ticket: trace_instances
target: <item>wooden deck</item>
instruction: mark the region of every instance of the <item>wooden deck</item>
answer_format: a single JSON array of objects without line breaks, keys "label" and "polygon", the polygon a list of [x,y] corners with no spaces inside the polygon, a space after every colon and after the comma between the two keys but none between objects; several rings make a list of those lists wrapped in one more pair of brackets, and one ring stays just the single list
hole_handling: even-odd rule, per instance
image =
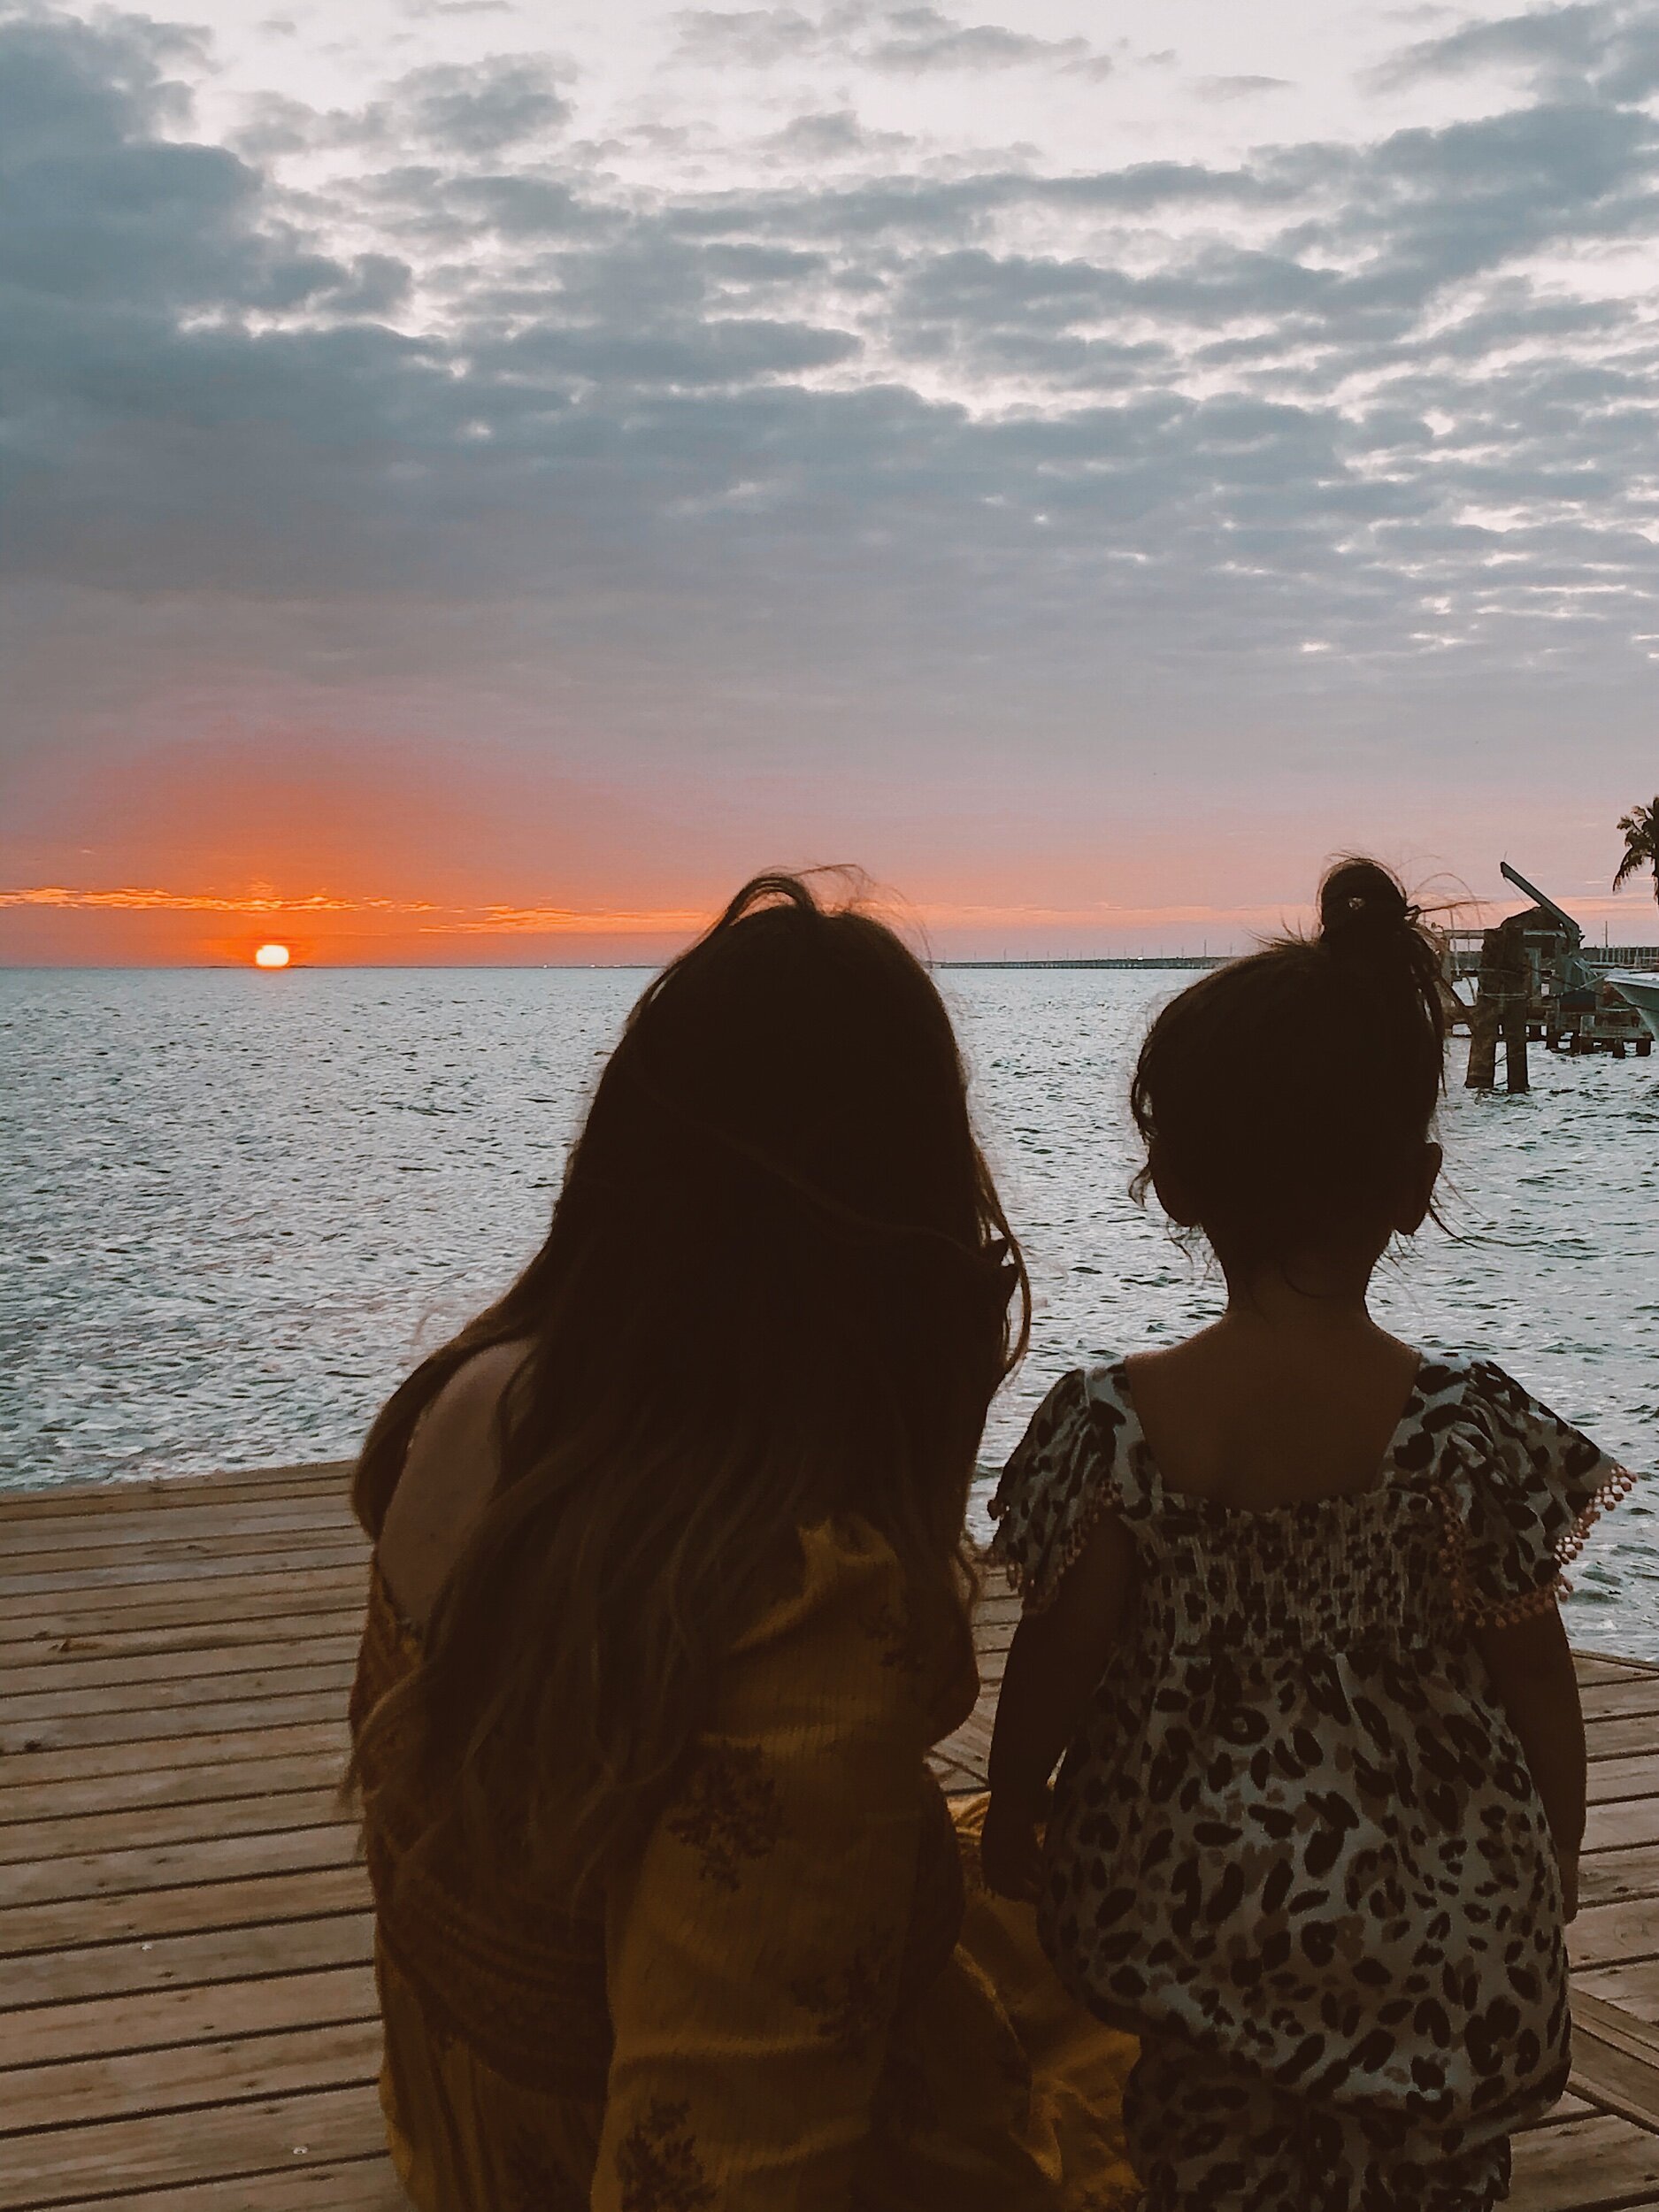
[{"label": "wooden deck", "polygon": [[[161,1486],[0,1497],[0,2212],[98,2207],[101,2212],[390,2212],[404,2204],[384,2155],[374,2086],[379,2043],[365,1877],[336,1806],[345,1701],[363,1605],[365,1550],[345,1507],[342,1470],[311,1466]],[[1593,1760],[1584,1909],[1573,1932],[1578,2064],[1572,2095],[1517,2143],[1515,2204],[1525,2212],[1596,2212],[1659,2205],[1659,1668],[1595,1657],[1581,1661]],[[979,1783],[1013,1601],[993,1596],[982,1610],[985,1700],[941,1757],[947,1787]]]}]

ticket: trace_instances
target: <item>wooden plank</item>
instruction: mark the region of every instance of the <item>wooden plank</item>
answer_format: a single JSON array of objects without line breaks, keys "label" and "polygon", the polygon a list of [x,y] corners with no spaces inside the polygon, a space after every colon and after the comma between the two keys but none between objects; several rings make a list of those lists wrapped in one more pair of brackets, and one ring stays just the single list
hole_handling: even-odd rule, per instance
[{"label": "wooden plank", "polygon": [[195,1695],[194,1685],[203,1680],[271,1674],[286,1668],[335,1669],[350,1673],[358,1650],[361,1624],[354,1615],[346,1615],[345,1624],[336,1634],[319,1632],[280,1640],[256,1637],[239,1644],[204,1644],[191,1649],[135,1653],[121,1656],[86,1657],[58,1651],[34,1664],[8,1667],[1,1677],[0,1716],[29,1711],[41,1714],[55,1709],[40,1700],[74,1694],[76,1710],[120,1709],[174,1689],[181,1698]]},{"label": "wooden plank", "polygon": [[173,2047],[160,2062],[153,2051],[88,2057],[20,2068],[0,2078],[0,2161],[9,2151],[8,2137],[35,2128],[72,2129],[78,2133],[105,2121],[373,2083],[378,2077],[383,2041],[380,2019],[376,2016],[354,2022],[318,2024]]},{"label": "wooden plank", "polygon": [[1659,1842],[1659,1797],[1617,1800],[1609,1803],[1594,1805],[1588,1808],[1584,1847],[1586,1856],[1632,1845]]},{"label": "wooden plank", "polygon": [[41,1524],[14,1523],[0,1528],[0,1558],[9,1562],[57,1553],[69,1557],[88,1550],[261,1532],[279,1536],[327,1528],[363,1539],[345,1497],[319,1493],[313,1496],[242,1503],[211,1500],[156,1507],[153,1510],[63,1518]]},{"label": "wooden plank", "polygon": [[1603,1851],[1580,1861],[1580,1901],[1583,1907],[1596,1906],[1659,1894],[1659,1845],[1643,1845],[1624,1849]]},{"label": "wooden plank", "polygon": [[74,1852],[0,1863],[0,1926],[7,1911],[16,1907],[101,1896],[125,1895],[302,1870],[356,1864],[359,1846],[357,1828],[341,1820],[336,1808],[334,1821],[286,1828],[268,1816],[254,1832],[228,1835],[198,1816],[193,1838],[160,1846]]},{"label": "wooden plank", "polygon": [[1652,2132],[1659,2131],[1659,2032],[1593,1992],[1575,1986],[1572,1996],[1573,2044],[1572,2086],[1582,2095]]},{"label": "wooden plank", "polygon": [[341,1730],[311,1730],[307,1744],[274,1752],[258,1738],[241,1759],[207,1760],[197,1768],[134,1768],[126,1774],[69,1774],[14,1791],[0,1787],[0,1846],[10,1824],[36,1821],[78,1821],[89,1814],[119,1814],[158,1808],[173,1812],[188,1805],[207,1805],[219,1799],[259,1799],[289,1790],[337,1790],[345,1771],[345,1733]]},{"label": "wooden plank", "polygon": [[973,1617],[976,1637],[988,1627],[998,1626],[1011,1632],[1022,1616],[1023,1601],[1018,1595],[1004,1589],[998,1589],[987,1586],[973,1603]]},{"label": "wooden plank", "polygon": [[67,1544],[75,1542],[77,1531],[93,1531],[87,1541],[117,1541],[127,1527],[165,1526],[173,1515],[199,1516],[216,1509],[230,1515],[293,1514],[303,1518],[318,1512],[349,1511],[349,1478],[334,1480],[288,1479],[261,1486],[239,1486],[233,1490],[210,1480],[182,1479],[158,1485],[111,1486],[96,1506],[77,1501],[73,1510],[49,1494],[0,1490],[0,1558],[12,1547],[37,1536]]},{"label": "wooden plank", "polygon": [[1571,2091],[1563,2093],[1548,2112],[1533,2120],[1524,2121],[1517,2130],[1517,2133],[1535,2127],[1556,2124],[1567,2119],[1590,2116],[1597,2108],[1586,2099]]},{"label": "wooden plank", "polygon": [[293,1663],[237,1671],[222,1683],[216,1669],[204,1676],[111,1683],[96,1688],[16,1686],[17,1678],[8,1675],[6,1693],[0,1694],[0,1728],[19,1728],[31,1724],[106,1718],[135,1713],[184,1717],[196,1709],[210,1685],[218,1688],[218,1700],[264,1701],[301,1694],[329,1694],[337,1700],[350,1686],[356,1655],[356,1643],[349,1643],[344,1655],[322,1663],[307,1659]]},{"label": "wooden plank", "polygon": [[1635,1755],[1591,1763],[1589,1770],[1587,1794],[1590,1803],[1605,1803],[1617,1799],[1659,1795],[1659,1747]]},{"label": "wooden plank", "polygon": [[185,2126],[173,2115],[157,2115],[17,2136],[5,2140],[6,2159],[0,2170],[0,2212],[23,2212],[101,2192],[107,2197],[112,2176],[129,2192],[213,2179],[223,2186],[242,2176],[292,2168],[299,2158],[329,2161],[383,2152],[384,2127],[374,2088],[366,2084],[196,2110]]},{"label": "wooden plank", "polygon": [[1593,1721],[1586,1729],[1588,1756],[1593,1765],[1609,1758],[1647,1755],[1651,1756],[1659,1732],[1652,1716],[1611,1717]]},{"label": "wooden plank", "polygon": [[321,1969],[367,1964],[373,1957],[373,1916],[360,1911],[314,1919],[140,1939],[24,1955],[8,1962],[4,1977],[8,2004],[19,2008],[90,2001],[216,1982],[236,1982]]},{"label": "wooden plank", "polygon": [[[217,1699],[178,1701],[141,1710],[93,1711],[39,1719],[0,1717],[0,1761],[59,1751],[83,1750],[88,1755],[81,1771],[91,1770],[118,1749],[160,1741],[173,1745],[199,1735],[220,1736],[245,1729],[274,1728],[345,1717],[346,1691],[333,1681],[326,1689]],[[0,1783],[12,1779],[7,1766],[0,1763]]]},{"label": "wooden plank", "polygon": [[1589,1969],[1573,1975],[1574,2002],[1581,1991],[1618,2007],[1624,2014],[1650,2025],[1659,2024],[1659,1960],[1651,1959],[1628,1963]]},{"label": "wooden plank", "polygon": [[[313,2160],[294,2161],[287,2170],[234,2177],[234,2212],[411,2212],[410,2203],[388,2158],[381,2152],[349,2162],[320,2164]],[[224,2179],[215,2178],[205,2183],[60,2201],[57,2212],[232,2212]]]},{"label": "wooden plank", "polygon": [[1587,1724],[1609,1717],[1659,1714],[1659,1676],[1621,1676],[1617,1680],[1580,1686],[1580,1701]]},{"label": "wooden plank", "polygon": [[[237,1758],[206,1759],[201,1766],[140,1767],[117,1774],[89,1775],[76,1771],[15,1789],[0,1786],[0,1854],[4,1853],[8,1826],[155,1809],[197,1809],[223,1799],[248,1802],[294,1790],[337,1789],[345,1770],[344,1731],[297,1731],[308,1740],[298,1747],[274,1751],[261,1736],[250,1738],[255,1748]],[[201,1813],[196,1832],[201,1832],[201,1823],[219,1816]]]},{"label": "wooden plank", "polygon": [[6,1817],[5,1799],[13,1798],[12,1817],[27,1816],[27,1809],[15,1802],[15,1793],[58,1779],[85,1780],[100,1776],[134,1774],[146,1778],[188,1766],[213,1767],[226,1762],[334,1751],[343,1767],[347,1734],[343,1714],[333,1724],[316,1722],[269,1725],[193,1737],[179,1736],[96,1746],[19,1751],[0,1760],[0,1819]]},{"label": "wooden plank", "polygon": [[360,1557],[367,1567],[369,1548],[350,1521],[328,1519],[303,1529],[244,1529],[222,1539],[191,1534],[185,1538],[145,1538],[136,1544],[100,1544],[76,1551],[53,1548],[4,1559],[0,1583],[27,1582],[14,1594],[25,1598],[32,1591],[98,1589],[113,1593],[154,1582],[175,1582],[188,1589],[208,1568],[216,1575],[251,1575],[255,1573],[304,1573],[311,1563],[338,1567],[342,1555]]},{"label": "wooden plank", "polygon": [[301,1866],[270,1874],[123,1894],[101,1894],[35,1904],[19,1904],[0,1911],[0,1959],[82,1947],[235,1928],[274,1926],[284,1921],[362,1912],[369,1901],[367,1873],[360,1863],[338,1863],[317,1868]]},{"label": "wooden plank", "polygon": [[83,1589],[12,1598],[0,1609],[0,1644],[59,1639],[94,1629],[100,1632],[185,1623],[224,1622],[303,1610],[311,1606],[337,1610],[354,1595],[360,1607],[365,1598],[368,1578],[366,1555],[361,1550],[340,1565],[311,1568],[301,1576],[277,1565],[268,1572],[218,1578],[196,1574],[173,1585],[113,1593]]},{"label": "wooden plank", "polygon": [[[256,1569],[241,1553],[220,1557],[210,1550],[187,1562],[126,1557],[98,1568],[0,1573],[0,1596],[9,1609],[28,1607],[30,1601],[76,1596],[112,1609],[121,1602],[116,1593],[127,1589],[148,1595],[157,1584],[169,1586],[183,1584],[194,1590],[206,1580],[255,1576],[296,1578],[295,1560],[262,1548],[252,1555],[261,1563]],[[323,1573],[334,1567],[365,1572],[366,1549],[359,1536],[320,1543],[296,1552],[300,1576]],[[35,1610],[51,1609],[42,1603]]]},{"label": "wooden plank", "polygon": [[201,1490],[117,1513],[77,1513],[70,1517],[34,1517],[0,1523],[0,1561],[46,1551],[73,1553],[123,1544],[150,1544],[159,1538],[169,1540],[266,1528],[277,1535],[291,1529],[345,1529],[363,1540],[344,1484],[338,1489],[310,1489],[281,1498],[233,1498]]},{"label": "wooden plank", "polygon": [[[196,1843],[207,1836],[254,1836],[300,1827],[329,1827],[352,1817],[341,1805],[337,1782],[306,1790],[254,1790],[246,1795],[193,1800],[184,1805],[138,1805],[121,1811],[62,1814],[55,1820],[0,1822],[0,1888],[12,1867],[100,1852],[132,1852],[172,1843]],[[219,1778],[207,1773],[200,1780],[216,1784]],[[279,1760],[257,1767],[259,1775]]]},{"label": "wooden plank", "polygon": [[[8,2075],[3,2070],[104,2055],[164,2050],[173,2047],[379,2016],[373,1966],[360,1964],[85,2001],[32,2007],[24,2011],[0,2012],[0,2113],[8,2112]],[[157,2070],[170,2062],[166,2058],[151,2057]]]},{"label": "wooden plank", "polygon": [[314,1558],[349,1550],[366,1556],[368,1548],[355,1524],[343,1516],[310,1525],[277,1532],[243,1531],[215,1535],[152,1536],[140,1542],[99,1544],[72,1548],[43,1548],[15,1556],[4,1553],[0,1594],[9,1584],[31,1588],[94,1586],[112,1590],[139,1580],[191,1580],[201,1571],[204,1562],[240,1563],[222,1565],[220,1571],[245,1571],[260,1563],[302,1569]]},{"label": "wooden plank", "polygon": [[302,1496],[340,1486],[349,1491],[353,1464],[352,1461],[298,1463],[190,1476],[154,1478],[144,1480],[57,1485],[32,1490],[0,1493],[0,1525],[145,1509],[173,1503],[188,1505],[219,1495],[238,1502],[257,1497],[264,1490],[282,1496]]},{"label": "wooden plank", "polygon": [[952,1786],[964,1790],[975,1791],[987,1787],[986,1757],[982,1745],[958,1731],[937,1747],[934,1756],[943,1767],[959,1778]]},{"label": "wooden plank", "polygon": [[1604,1653],[1574,1650],[1575,1671],[1581,1686],[1659,1674],[1659,1666],[1653,1663]]},{"label": "wooden plank", "polygon": [[1659,2190],[1659,2138],[1612,2114],[1598,2115],[1529,2131],[1515,2138],[1511,2212],[1615,2212],[1615,2208],[1633,2208]]},{"label": "wooden plank", "polygon": [[[281,1608],[272,1612],[250,1606],[228,1619],[213,1609],[204,1618],[134,1625],[125,1613],[119,1627],[84,1624],[69,1634],[54,1635],[49,1627],[36,1627],[29,1636],[15,1640],[4,1663],[8,1676],[61,1662],[177,1659],[180,1675],[212,1663],[211,1655],[250,1649],[261,1655],[285,1646],[307,1646],[314,1639],[360,1634],[363,1623],[367,1578],[362,1585],[346,1587],[340,1596],[302,1615]],[[171,1678],[164,1666],[157,1678]],[[186,1607],[187,1613],[202,1610],[196,1605]]]},{"label": "wooden plank", "polygon": [[1585,1907],[1568,1931],[1569,1955],[1575,1968],[1624,1962],[1659,1955],[1659,1899],[1644,1898],[1630,1901]]}]

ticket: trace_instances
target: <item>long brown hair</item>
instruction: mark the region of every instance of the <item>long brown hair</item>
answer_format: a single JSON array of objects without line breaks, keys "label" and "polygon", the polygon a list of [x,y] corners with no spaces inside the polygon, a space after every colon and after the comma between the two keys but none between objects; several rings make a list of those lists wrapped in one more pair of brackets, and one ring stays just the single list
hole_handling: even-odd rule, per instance
[{"label": "long brown hair", "polygon": [[367,1532],[377,1538],[416,1420],[458,1367],[485,1347],[523,1340],[529,1348],[503,1404],[500,1481],[439,1596],[419,1670],[385,1704],[399,1709],[382,1742],[460,1817],[470,1853],[488,1866],[511,1848],[549,1849],[586,1877],[649,1819],[710,1710],[728,1645],[800,1558],[796,1531],[834,1515],[860,1515],[896,1548],[918,1614],[965,1634],[964,1506],[988,1401],[1024,1347],[1030,1304],[1024,1268],[970,1124],[964,1072],[947,1011],[926,972],[891,930],[855,904],[825,905],[800,879],[769,874],[747,884],[707,934],[652,979],[628,1018],[571,1154],[547,1241],[508,1293],[410,1375],[374,1423],[356,1471],[352,1502]]}]

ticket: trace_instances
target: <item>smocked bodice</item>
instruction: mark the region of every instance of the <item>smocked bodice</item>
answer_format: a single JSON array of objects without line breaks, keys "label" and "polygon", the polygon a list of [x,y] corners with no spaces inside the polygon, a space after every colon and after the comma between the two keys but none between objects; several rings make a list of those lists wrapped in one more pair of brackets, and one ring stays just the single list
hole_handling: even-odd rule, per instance
[{"label": "smocked bodice", "polygon": [[1444,1639],[1448,1610],[1446,1517],[1439,1499],[1428,1487],[1393,1481],[1363,1493],[1244,1515],[1194,1497],[1174,1500],[1145,1533],[1139,1601],[1141,1636],[1173,1655],[1228,1652],[1266,1658],[1380,1644],[1409,1648]]}]

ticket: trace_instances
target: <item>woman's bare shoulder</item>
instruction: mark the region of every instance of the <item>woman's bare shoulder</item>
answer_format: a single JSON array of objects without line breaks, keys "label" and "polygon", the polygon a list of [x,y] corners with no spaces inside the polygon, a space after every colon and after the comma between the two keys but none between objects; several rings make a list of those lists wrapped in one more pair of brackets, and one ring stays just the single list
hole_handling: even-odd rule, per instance
[{"label": "woman's bare shoulder", "polygon": [[405,1617],[424,1623],[474,1520],[495,1492],[500,1471],[499,1415],[503,1396],[527,1355],[528,1345],[519,1339],[483,1349],[466,1361],[435,1394],[417,1428],[382,1528],[379,1550],[382,1573]]}]

